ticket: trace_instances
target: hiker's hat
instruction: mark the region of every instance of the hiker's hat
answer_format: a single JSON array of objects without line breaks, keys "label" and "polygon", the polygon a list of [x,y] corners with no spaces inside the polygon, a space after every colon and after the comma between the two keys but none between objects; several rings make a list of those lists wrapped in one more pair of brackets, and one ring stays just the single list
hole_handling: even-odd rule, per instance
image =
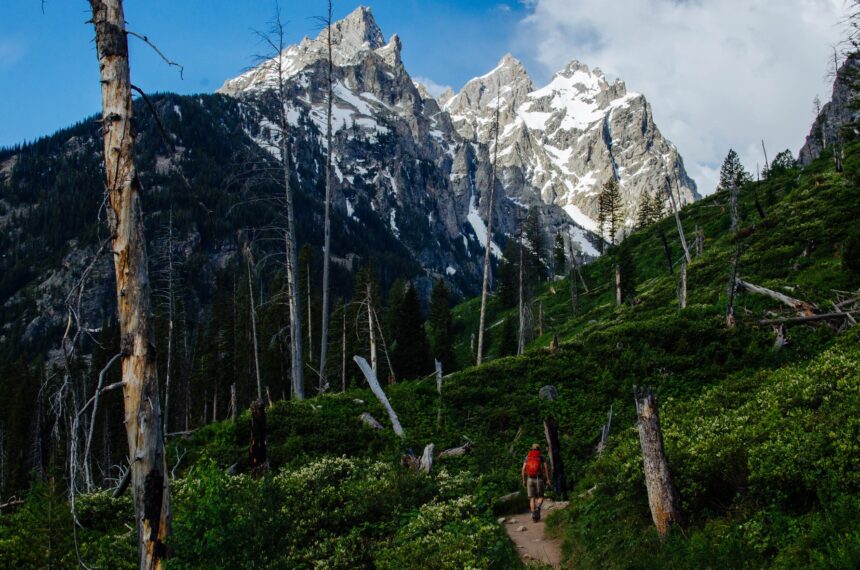
[{"label": "hiker's hat", "polygon": [[537,443],[533,443],[531,447],[534,450],[540,450],[540,445]]}]

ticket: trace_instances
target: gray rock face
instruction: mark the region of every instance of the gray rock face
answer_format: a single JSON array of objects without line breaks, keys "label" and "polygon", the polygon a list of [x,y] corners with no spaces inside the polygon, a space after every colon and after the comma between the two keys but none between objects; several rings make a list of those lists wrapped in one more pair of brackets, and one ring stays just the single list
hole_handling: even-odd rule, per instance
[{"label": "gray rock face", "polygon": [[[335,192],[335,206],[357,220],[361,212],[372,212],[412,252],[431,277],[445,277],[459,289],[468,292],[479,279],[487,233],[487,197],[492,173],[490,147],[477,136],[466,138],[457,130],[449,115],[423,87],[412,80],[401,62],[401,42],[395,34],[387,44],[368,9],[360,8],[333,26],[334,95],[333,109]],[[325,31],[314,40],[304,39],[299,45],[287,47],[279,57],[287,86],[290,135],[302,149],[317,147],[320,154],[325,154],[327,48]],[[280,138],[274,92],[278,84],[278,57],[224,84],[220,92],[239,99],[255,119],[248,133],[259,145],[277,157]],[[574,233],[574,244],[590,256],[596,254],[588,232],[572,223],[559,206],[537,200],[532,205],[511,197],[513,189],[498,175],[495,182],[493,254],[501,257],[500,236],[514,234],[529,205],[539,206],[542,222],[548,234],[564,228]],[[497,93],[480,88],[457,99],[465,110],[486,108],[499,93],[514,106],[524,99],[533,86],[521,65],[512,58],[506,58],[496,73],[504,83]],[[476,116],[472,129],[481,136],[486,136],[490,125]],[[317,177],[321,180],[324,174],[315,163]]]},{"label": "gray rock face", "polygon": [[839,136],[843,126],[860,120],[860,109],[851,103],[856,103],[855,89],[860,71],[860,56],[856,54],[848,57],[839,70],[834,82],[831,100],[825,104],[816,118],[807,137],[804,145],[799,152],[798,161],[803,165],[807,165],[819,157],[825,146],[830,146]]},{"label": "gray rock face", "polygon": [[499,153],[502,179],[514,199],[526,204],[543,203],[562,207],[572,221],[589,230],[596,230],[597,194],[606,180],[613,176],[620,181],[627,223],[632,226],[640,196],[646,191],[663,190],[668,183],[681,204],[698,199],[696,184],[688,177],[678,150],[663,137],[654,124],[650,106],[641,94],[628,92],[622,80],[609,84],[602,72],[573,60],[544,87],[536,89],[521,63],[507,54],[494,70],[469,82],[459,94],[444,97],[444,106],[462,137],[493,145],[492,124],[496,106],[500,106],[500,126]]}]

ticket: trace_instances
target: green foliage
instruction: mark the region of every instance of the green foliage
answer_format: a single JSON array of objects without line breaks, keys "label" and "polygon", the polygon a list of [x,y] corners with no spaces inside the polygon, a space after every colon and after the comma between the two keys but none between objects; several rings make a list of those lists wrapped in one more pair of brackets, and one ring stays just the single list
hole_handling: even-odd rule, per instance
[{"label": "green foliage", "polygon": [[431,295],[428,320],[428,330],[432,356],[442,363],[443,371],[453,370],[456,364],[453,346],[454,339],[453,322],[449,302],[449,293],[444,281],[440,278],[434,285]]}]

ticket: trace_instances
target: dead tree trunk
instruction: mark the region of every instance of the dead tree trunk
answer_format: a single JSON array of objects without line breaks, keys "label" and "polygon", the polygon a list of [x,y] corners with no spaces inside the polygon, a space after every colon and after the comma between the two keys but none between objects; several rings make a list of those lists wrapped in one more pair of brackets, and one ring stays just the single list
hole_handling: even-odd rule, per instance
[{"label": "dead tree trunk", "polygon": [[811,316],[815,314],[816,306],[811,303],[796,299],[784,294],[744,281],[740,279],[736,279],[736,287],[740,290],[746,290],[750,292],[766,296],[784,304],[799,312],[802,316]]},{"label": "dead tree trunk", "polygon": [[167,259],[168,289],[167,293],[168,309],[168,333],[167,354],[165,372],[165,386],[164,390],[165,398],[165,402],[163,416],[163,434],[168,433],[171,375],[173,348],[175,311],[174,282],[173,234],[173,210],[171,205],[169,216],[167,254]]},{"label": "dead tree trunk", "polygon": [[403,437],[405,436],[397,415],[391,406],[386,396],[377,379],[376,375],[365,359],[356,355],[354,359],[364,375],[372,391],[377,398],[386,410],[392,424],[392,428],[396,435]]},{"label": "dead tree trunk", "polygon": [[704,229],[696,225],[696,250],[697,256],[703,255],[704,251]]},{"label": "dead tree trunk", "polygon": [[493,214],[496,174],[496,168],[498,152],[499,122],[500,105],[497,105],[495,112],[494,127],[494,142],[492,171],[489,183],[489,194],[487,215],[488,221],[484,260],[482,288],[476,363],[479,367],[482,363],[484,348],[485,324],[487,298],[488,294],[491,257]]},{"label": "dead tree trunk", "polygon": [[346,392],[346,364],[347,360],[346,357],[347,346],[346,341],[346,309],[345,302],[342,302],[342,313],[341,358],[341,374],[342,392]]},{"label": "dead tree trunk", "polygon": [[614,266],[615,276],[615,283],[616,305],[619,306],[622,304],[622,279],[620,265],[616,263]]},{"label": "dead tree trunk", "polygon": [[263,399],[256,399],[251,406],[251,430],[249,452],[250,463],[252,470],[257,471],[265,469],[268,465],[266,438],[266,422],[265,405]]},{"label": "dead tree trunk", "polygon": [[598,455],[602,454],[608,444],[608,439],[610,434],[613,411],[611,406],[609,411],[606,424],[602,427],[600,440],[597,447],[596,451]]},{"label": "dead tree trunk", "polygon": [[171,517],[168,482],[163,442],[163,420],[160,409],[150,291],[141,202],[141,186],[134,160],[136,132],[133,117],[127,38],[122,0],[90,0],[95,31],[102,93],[102,130],[104,134],[104,154],[107,192],[110,206],[109,217],[116,282],[117,306],[121,337],[121,362],[124,387],[125,422],[131,465],[139,549],[139,566],[143,569],[161,569],[168,554],[165,542],[171,531]]},{"label": "dead tree trunk", "polygon": [[437,418],[436,422],[437,428],[441,425],[442,413],[442,387],[443,375],[442,364],[439,360],[435,360],[435,371],[438,400],[437,411]]},{"label": "dead tree trunk", "polygon": [[291,182],[289,129],[284,59],[281,55],[284,49],[284,29],[279,14],[275,21],[275,30],[271,37],[267,38],[277,60],[277,96],[279,112],[280,142],[279,148],[284,189],[284,200],[286,212],[286,228],[284,233],[286,264],[287,290],[287,298],[290,326],[291,365],[291,384],[293,397],[298,400],[304,400],[304,367],[301,300],[298,283],[298,261],[295,214],[294,209],[294,194]]},{"label": "dead tree trunk", "polygon": [[568,267],[569,281],[571,300],[572,313],[575,317],[578,313],[579,304],[578,285],[576,279],[576,260],[569,234],[565,234],[565,242],[566,248],[569,254],[570,260]]},{"label": "dead tree trunk", "polygon": [[671,524],[682,524],[682,519],[680,498],[673,483],[667,459],[665,455],[656,399],[651,389],[634,388],[638,425],[649,504],[653,520],[660,536],[665,536]]},{"label": "dead tree trunk", "polygon": [[258,340],[257,335],[255,299],[252,276],[252,269],[253,259],[249,244],[247,242],[244,249],[247,261],[250,313],[252,329],[252,333],[254,356],[257,390],[258,399],[262,399],[262,387],[259,358]]},{"label": "dead tree trunk", "polygon": [[560,441],[558,431],[558,425],[554,417],[550,416],[544,420],[544,429],[549,455],[552,483],[554,490],[560,497],[565,498],[567,495],[567,484],[565,471],[560,448]]},{"label": "dead tree trunk", "polygon": [[730,271],[730,275],[727,292],[726,324],[729,329],[734,327],[736,323],[734,307],[734,302],[737,286],[738,267],[741,253],[741,244],[737,234],[739,223],[738,200],[738,191],[736,183],[732,180],[730,186],[730,203],[731,229],[732,235],[736,242],[736,248],[731,262]]},{"label": "dead tree trunk", "polygon": [[328,351],[330,267],[331,227],[330,213],[333,191],[332,164],[333,147],[332,126],[333,74],[332,41],[332,1],[329,0],[327,16],[327,49],[328,53],[327,70],[327,119],[326,184],[326,191],[324,207],[324,240],[323,263],[321,334],[319,374],[319,393],[325,392],[329,385],[326,375]]},{"label": "dead tree trunk", "polygon": [[523,283],[523,238],[521,229],[519,244],[519,257],[518,280],[518,338],[517,355],[523,355],[525,348],[525,313]]},{"label": "dead tree trunk", "polygon": [[237,415],[237,400],[236,385],[234,382],[231,386],[231,395],[230,412],[231,422],[235,423]]},{"label": "dead tree trunk", "polygon": [[678,292],[679,304],[680,309],[685,309],[687,306],[687,265],[686,261],[681,263],[680,274],[679,288]]},{"label": "dead tree trunk", "polygon": [[673,275],[674,269],[674,264],[670,247],[667,237],[661,226],[658,226],[658,234],[662,242],[663,248],[667,263],[667,268],[669,275]]},{"label": "dead tree trunk", "polygon": [[311,268],[308,262],[306,272],[307,307],[308,325],[308,344],[307,348],[308,362],[313,364],[314,358],[313,350],[312,315],[311,292]]},{"label": "dead tree trunk", "polygon": [[374,317],[374,311],[372,303],[372,289],[369,283],[367,285],[367,294],[366,299],[368,319],[371,367],[374,377],[377,373],[377,348],[375,336]]},{"label": "dead tree trunk", "polygon": [[539,336],[543,336],[544,332],[544,318],[543,303],[541,300],[539,303]]},{"label": "dead tree trunk", "polygon": [[670,183],[667,178],[665,187],[670,203],[671,207],[673,211],[680,240],[685,256],[686,262],[691,263],[691,258],[684,233],[683,226],[681,222],[679,210],[676,204]]}]

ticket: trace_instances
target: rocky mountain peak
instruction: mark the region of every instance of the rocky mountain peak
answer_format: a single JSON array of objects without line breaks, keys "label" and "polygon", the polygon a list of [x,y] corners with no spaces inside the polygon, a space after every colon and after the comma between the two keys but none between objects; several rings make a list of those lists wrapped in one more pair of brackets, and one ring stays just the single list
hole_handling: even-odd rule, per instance
[{"label": "rocky mountain peak", "polygon": [[[356,53],[370,49],[375,50],[383,47],[386,43],[381,30],[375,20],[369,7],[360,6],[344,18],[334,23],[332,31],[332,40],[334,45],[345,51],[352,51]],[[326,37],[326,30],[322,30],[316,41],[324,41]]]}]

